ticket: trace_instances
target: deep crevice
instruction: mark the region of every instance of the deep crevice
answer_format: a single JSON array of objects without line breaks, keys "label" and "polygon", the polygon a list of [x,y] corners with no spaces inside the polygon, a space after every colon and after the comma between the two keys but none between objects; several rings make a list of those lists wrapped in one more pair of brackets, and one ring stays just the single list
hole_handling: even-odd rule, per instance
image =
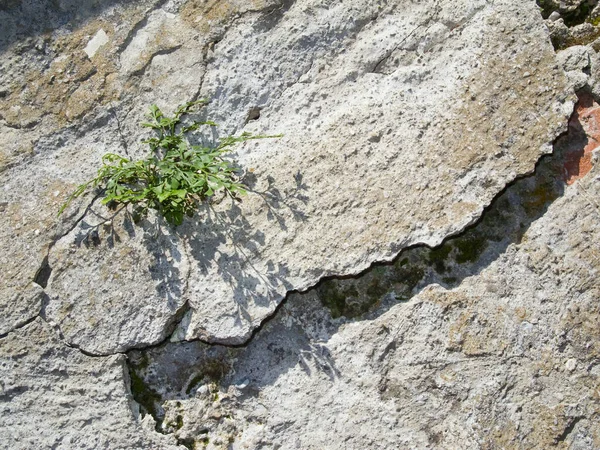
[{"label": "deep crevice", "polygon": [[[400,262],[407,252],[422,249],[433,251],[441,249],[450,242],[458,240],[479,227],[489,216],[490,212],[498,207],[498,202],[512,188],[524,180],[534,179],[542,167],[555,164],[559,158],[555,152],[541,156],[536,163],[532,171],[518,176],[504,186],[484,209],[477,220],[456,233],[447,236],[440,244],[433,246],[422,243],[416,243],[402,249],[391,261],[375,262],[363,270],[355,274],[345,275],[334,275],[322,277],[315,285],[301,290],[290,290],[276,307],[251,333],[247,340],[239,344],[216,343],[205,339],[198,338],[186,340],[183,342],[199,342],[209,345],[216,345],[228,348],[243,348],[247,346],[266,324],[273,319],[291,296],[308,292],[313,290],[317,290],[329,282],[334,281],[355,280],[360,279],[377,268],[393,266]],[[531,222],[541,216],[549,204],[558,198],[562,193],[556,196],[549,196],[550,201],[543,201],[537,205],[537,209],[534,213]],[[172,334],[159,343],[148,346],[135,348],[135,350],[145,350],[160,347],[171,340]],[[464,262],[473,262],[467,251],[459,252],[458,258],[464,257]],[[559,135],[553,142],[553,146],[568,134],[568,130]],[[184,312],[190,309],[189,305]]]},{"label": "deep crevice", "polygon": [[155,57],[159,56],[163,56],[171,54],[177,51],[183,47],[183,45],[176,45],[176,46],[161,50],[157,51],[150,56],[144,65],[140,68],[132,72],[130,76],[143,76],[154,60]]},{"label": "deep crevice", "polygon": [[118,47],[118,51],[121,52],[129,46],[139,31],[143,29],[148,23],[149,18],[152,13],[157,10],[161,8],[169,1],[167,0],[158,0],[153,6],[146,11],[143,18],[135,24],[124,39],[122,44]]},{"label": "deep crevice", "polygon": [[584,0],[575,8],[571,10],[563,9],[561,10],[560,6],[556,4],[551,0],[536,0],[537,5],[540,7],[542,16],[544,19],[548,19],[553,12],[559,12],[565,24],[569,27],[573,27],[585,23],[588,19],[593,7],[588,1]]}]

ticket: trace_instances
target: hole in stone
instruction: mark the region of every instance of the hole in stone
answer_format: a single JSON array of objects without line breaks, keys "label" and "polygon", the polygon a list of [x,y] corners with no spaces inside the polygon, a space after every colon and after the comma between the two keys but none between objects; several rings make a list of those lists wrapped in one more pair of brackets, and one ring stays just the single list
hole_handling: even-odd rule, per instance
[{"label": "hole in stone", "polygon": [[52,272],[52,268],[49,265],[48,261],[48,257],[46,256],[43,261],[40,267],[36,273],[33,281],[37,284],[41,286],[42,288],[46,288],[50,277]]},{"label": "hole in stone", "polygon": [[254,107],[249,110],[246,122],[247,123],[251,121],[258,120],[260,117],[260,108],[256,107]]}]

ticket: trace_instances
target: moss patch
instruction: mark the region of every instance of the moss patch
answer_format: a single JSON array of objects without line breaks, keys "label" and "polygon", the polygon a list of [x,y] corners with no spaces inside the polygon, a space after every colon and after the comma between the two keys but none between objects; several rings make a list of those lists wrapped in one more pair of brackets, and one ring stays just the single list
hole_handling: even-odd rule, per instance
[{"label": "moss patch", "polygon": [[320,286],[317,291],[320,299],[324,306],[326,306],[330,310],[332,318],[338,318],[344,315],[346,307],[346,302],[347,294],[341,292],[338,288],[336,283],[332,281],[327,281]]},{"label": "moss patch", "polygon": [[556,188],[553,180],[540,180],[529,193],[529,194],[523,202],[523,207],[528,217],[533,218],[539,217],[546,209],[548,205],[558,198],[560,194]]},{"label": "moss patch", "polygon": [[428,260],[429,264],[433,265],[434,269],[439,273],[445,273],[447,270],[445,263],[449,255],[452,250],[452,246],[446,243],[429,251]]},{"label": "moss patch", "polygon": [[333,280],[327,281],[317,288],[317,293],[323,305],[330,310],[332,318],[337,318],[341,317],[354,318],[361,316],[380,300],[389,290],[385,277],[387,271],[383,266],[375,269],[362,278],[355,280]]},{"label": "moss patch", "polygon": [[205,362],[200,368],[197,374],[190,381],[186,389],[186,394],[190,395],[193,390],[200,384],[207,382],[219,383],[222,378],[229,372],[230,366],[224,361],[220,359],[213,359]]},{"label": "moss patch", "polygon": [[147,385],[142,378],[138,375],[134,369],[130,367],[129,372],[131,383],[131,390],[134,400],[143,408],[143,412],[151,415],[156,421],[156,428],[158,432],[160,421],[159,419],[159,406],[162,401],[162,397],[154,390]]},{"label": "moss patch", "polygon": [[409,295],[412,294],[412,290],[416,287],[423,278],[425,274],[425,270],[421,267],[416,264],[400,267],[396,267],[393,271],[393,280],[396,285],[400,284],[404,285],[405,289],[404,288],[405,293]]},{"label": "moss patch", "polygon": [[476,262],[479,257],[488,246],[486,238],[475,233],[459,238],[454,242],[457,249],[456,259],[456,263],[463,264],[468,262],[472,263]]}]

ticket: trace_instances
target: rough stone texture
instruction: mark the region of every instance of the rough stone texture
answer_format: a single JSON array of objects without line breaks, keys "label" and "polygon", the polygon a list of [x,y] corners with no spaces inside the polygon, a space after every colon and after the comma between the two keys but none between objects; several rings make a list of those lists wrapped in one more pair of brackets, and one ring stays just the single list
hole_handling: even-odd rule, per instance
[{"label": "rough stone texture", "polygon": [[104,448],[149,448],[172,449],[180,448],[172,437],[162,435],[142,426],[136,404],[132,401],[129,389],[125,357],[120,355],[103,358],[85,356],[75,349],[69,348],[55,336],[55,332],[40,318],[0,340],[0,448],[13,450],[85,448],[93,449]]},{"label": "rough stone texture", "polygon": [[[582,127],[571,122],[570,133],[556,144],[557,157],[546,158],[532,175],[509,187],[473,229],[435,249],[417,248],[404,252],[394,265],[382,266],[358,278],[329,282],[305,294],[294,294],[246,348],[234,349],[197,343],[173,343],[130,355],[131,364],[160,401],[152,407],[163,431],[173,433],[181,440],[210,448],[329,448],[516,448],[537,449],[560,448],[593,449],[600,447],[599,359],[600,295],[599,203],[600,171],[597,167],[576,182],[566,186],[563,170],[576,153],[582,158]],[[378,283],[378,301],[355,321],[347,317],[331,318],[335,310],[322,307],[336,282],[339,296],[355,300],[372,289]],[[436,272],[416,283],[417,296],[404,298],[406,280],[418,270],[417,260]],[[476,245],[477,232],[485,237],[484,245]],[[410,273],[397,272],[409,266]]]},{"label": "rough stone texture", "polygon": [[[14,267],[15,279],[30,282],[50,244],[50,269],[46,317],[61,328],[66,341],[92,353],[103,354],[161,341],[187,306],[188,310],[175,333],[177,339],[204,339],[212,342],[243,343],[289,291],[307,289],[325,276],[355,274],[377,261],[392,259],[402,248],[418,243],[436,244],[475,220],[497,192],[517,175],[528,172],[562,129],[573,105],[535,6],[530,2],[497,1],[376,3],[359,0],[336,3],[306,0],[293,2],[155,3],[107,4],[97,17],[92,7],[68,35],[63,26],[33,39],[17,66],[23,72],[42,66],[42,80],[12,86],[2,100],[4,125],[33,140],[33,157],[8,154],[7,181],[41,178],[25,208],[22,195],[8,190],[7,207],[28,211],[27,223],[44,224],[37,240],[8,226],[7,233],[14,236],[5,253],[28,267]],[[168,251],[182,255],[182,268],[161,264],[150,274],[153,224],[139,232],[139,240],[104,241],[92,249],[72,246],[100,210],[87,199],[69,209],[67,222],[76,228],[58,230],[53,207],[43,208],[34,198],[59,191],[53,205],[63,200],[70,188],[93,174],[100,156],[109,150],[136,156],[144,151],[138,140],[137,123],[150,102],[169,108],[202,95],[213,99],[205,114],[223,125],[219,134],[244,130],[286,134],[283,139],[255,141],[240,148],[237,157],[251,191],[239,206],[219,201],[180,228]],[[165,304],[164,295],[155,289],[162,279],[180,287],[174,305]],[[117,263],[123,254],[139,256],[139,271]],[[22,41],[7,33],[11,56]],[[30,317],[36,315],[37,304],[31,299]],[[114,286],[117,277],[134,280]],[[125,236],[127,231],[114,224],[117,234]],[[24,78],[12,65],[10,75]],[[62,188],[49,190],[50,179]],[[141,321],[146,314],[157,320]],[[22,288],[9,286],[9,294]]]},{"label": "rough stone texture", "polygon": [[[102,215],[92,215],[52,248],[49,265],[54,268],[51,276],[52,288],[49,301],[44,310],[45,317],[59,327],[62,334],[71,345],[86,349],[92,349],[97,354],[107,354],[161,342],[172,332],[176,321],[180,319],[187,306],[182,294],[186,291],[190,268],[187,255],[179,251],[177,237],[172,235],[170,230],[152,226],[148,221],[138,228],[129,216],[110,211],[105,208]],[[68,269],[74,266],[94,268],[87,273],[83,284],[80,272]],[[103,251],[99,251],[99,245],[104,245]]]},{"label": "rough stone texture", "polygon": [[[226,0],[53,1],[13,0],[0,4],[0,284],[0,447],[5,448],[211,448],[600,448],[598,369],[598,172],[592,156],[596,148],[600,65],[596,8],[585,10],[586,1],[551,2],[546,22],[555,45],[563,49],[555,56],[534,1]],[[233,132],[285,133],[282,139],[249,142],[235,154],[251,191],[241,204],[230,205],[220,198],[175,232],[153,216],[135,226],[129,215],[105,209],[93,193],[77,201],[58,219],[55,213],[76,185],[92,177],[106,151],[137,157],[145,154],[138,125],[149,103],[168,109],[203,96],[213,101],[201,114],[222,125],[207,141]],[[530,171],[568,122],[570,132],[556,143],[557,158],[543,157],[534,175],[513,183],[489,208],[484,209],[507,183]],[[355,278],[327,279],[305,294],[295,293],[276,311],[287,292],[308,289],[324,277],[357,274],[376,261],[390,261]],[[246,346],[231,347],[198,342],[165,342],[195,339],[239,345],[271,315]],[[574,90],[583,91],[569,123]]]}]

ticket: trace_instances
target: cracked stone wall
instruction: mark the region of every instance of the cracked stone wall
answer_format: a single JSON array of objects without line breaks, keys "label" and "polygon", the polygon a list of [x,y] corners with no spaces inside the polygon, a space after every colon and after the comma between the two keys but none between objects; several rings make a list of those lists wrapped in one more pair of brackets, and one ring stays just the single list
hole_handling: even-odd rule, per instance
[{"label": "cracked stone wall", "polygon": [[598,145],[598,103],[582,92],[567,133],[555,143],[555,153],[540,160],[534,173],[511,183],[484,213],[480,221],[437,247],[417,246],[406,250],[391,264],[379,265],[358,277],[327,280],[306,294],[294,294],[246,347],[232,348],[201,343],[167,343],[150,349],[128,353],[132,370],[145,383],[133,395],[156,420],[158,429],[190,447],[224,448],[231,441],[239,448],[597,448],[600,444],[598,389],[598,268],[600,253],[597,242],[600,207],[597,201],[599,172],[588,160],[586,148]]},{"label": "cracked stone wall", "polygon": [[[583,2],[569,6],[516,1],[379,0],[135,1],[52,2],[25,0],[0,3],[0,221],[0,306],[0,440],[6,448],[338,448],[546,448],[550,447],[597,448],[600,444],[597,426],[596,286],[598,210],[595,173],[597,72],[595,43],[565,39],[558,46],[554,24],[594,23],[592,3],[582,19]],[[238,205],[219,198],[175,230],[154,215],[138,224],[101,206],[95,192],[72,204],[60,219],[55,213],[76,185],[93,176],[103,153],[144,156],[139,123],[151,102],[169,111],[183,102],[205,97],[212,101],[199,115],[216,121],[220,127],[200,140],[210,143],[231,132],[284,133],[284,138],[245,143],[233,154],[250,193]]]},{"label": "cracked stone wall", "polygon": [[[258,5],[253,9],[203,3],[193,22],[214,16],[208,28],[189,24],[192,4],[137,5],[132,12],[115,5],[99,13],[102,18],[130,16],[131,27],[115,34],[100,23],[79,43],[82,66],[73,67],[51,83],[65,85],[100,75],[101,56],[109,55],[117,70],[112,74],[120,91],[107,104],[94,100],[94,109],[61,129],[60,124],[74,115],[45,113],[35,125],[4,122],[29,136],[42,133],[30,157],[6,169],[6,230],[16,235],[6,258],[10,271],[9,295],[22,292],[32,313],[40,308],[39,292],[24,290],[47,252],[50,275],[45,289],[44,316],[59,328],[67,343],[99,355],[157,343],[172,334],[179,340],[200,339],[217,343],[242,344],[290,291],[309,289],[325,276],[357,274],[374,262],[393,259],[402,248],[420,243],[435,245],[477,219],[488,202],[515,176],[531,171],[538,158],[551,150],[550,142],[563,130],[573,100],[534,5],[479,1],[461,5],[436,1],[384,3],[346,2],[341,3],[299,2]],[[285,133],[283,139],[247,142],[236,155],[251,193],[238,205],[223,199],[207,207],[173,234],[159,221],[132,230],[124,215],[108,221],[109,214],[90,198],[74,205],[60,222],[53,213],[72,187],[93,174],[100,156],[109,150],[135,156],[143,151],[136,128],[148,103],[155,101],[167,108],[200,96],[212,98],[205,114],[222,125],[217,133],[245,130],[261,133]],[[15,187],[34,177],[39,180],[27,201]],[[13,98],[26,99],[31,87],[27,84],[5,96],[9,112]],[[93,231],[98,245],[80,245],[84,236]],[[40,208],[37,197],[50,196],[49,208]],[[47,63],[51,72],[56,59],[74,61],[64,54]],[[83,85],[77,86],[67,98],[74,98]],[[250,112],[259,117],[248,122]]]}]

